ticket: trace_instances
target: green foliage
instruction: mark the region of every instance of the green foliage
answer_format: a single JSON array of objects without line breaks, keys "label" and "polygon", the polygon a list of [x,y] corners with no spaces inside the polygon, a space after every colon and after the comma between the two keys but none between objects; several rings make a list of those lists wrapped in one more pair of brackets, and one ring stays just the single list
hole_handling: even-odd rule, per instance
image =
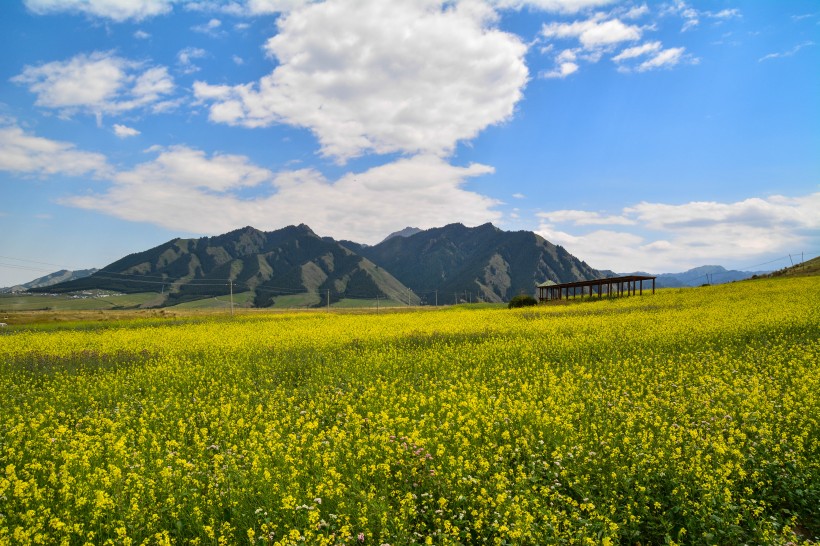
[{"label": "green foliage", "polygon": [[511,299],[508,304],[508,308],[512,309],[537,305],[537,300],[532,295],[524,294],[519,294]]}]

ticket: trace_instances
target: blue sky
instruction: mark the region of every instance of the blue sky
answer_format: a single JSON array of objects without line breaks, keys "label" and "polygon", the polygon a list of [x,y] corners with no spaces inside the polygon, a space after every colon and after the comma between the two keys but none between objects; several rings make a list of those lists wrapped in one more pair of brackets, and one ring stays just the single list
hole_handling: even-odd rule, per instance
[{"label": "blue sky", "polygon": [[0,286],[23,282],[59,268],[98,267],[174,238],[217,234],[250,224],[264,231],[305,222],[319,234],[371,244],[406,226],[429,228],[455,222],[535,231],[600,269],[672,272],[710,263],[745,268],[766,269],[788,265],[788,254],[818,255],[820,246],[820,5],[814,1],[694,1],[642,2],[607,0],[233,0],[15,0],[3,3],[0,32]]}]

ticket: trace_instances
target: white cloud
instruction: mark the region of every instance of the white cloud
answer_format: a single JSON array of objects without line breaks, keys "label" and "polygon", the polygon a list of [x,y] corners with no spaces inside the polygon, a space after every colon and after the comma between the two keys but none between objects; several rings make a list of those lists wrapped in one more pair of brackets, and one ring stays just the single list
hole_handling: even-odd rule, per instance
[{"label": "white cloud", "polygon": [[[311,3],[318,3],[318,0],[253,0],[235,1],[213,0],[194,0],[186,3],[185,8],[190,10],[212,12],[220,12],[232,15],[243,15],[247,16],[280,14],[299,9]],[[575,13],[591,8],[604,6],[619,1],[617,0],[486,0],[487,4],[498,9],[529,9],[561,13]]]},{"label": "white cloud", "polygon": [[141,134],[141,132],[136,129],[124,125],[118,124],[114,124],[113,127],[116,136],[123,139]]},{"label": "white cloud", "polygon": [[604,20],[600,14],[589,19],[570,23],[561,23],[555,22],[542,25],[541,34],[547,39],[557,38],[561,39],[572,38],[577,38],[583,47],[589,49],[601,46],[608,46],[626,41],[634,41],[640,39],[642,34],[641,28],[635,25],[628,25],[617,19]]},{"label": "white cloud", "polygon": [[[698,64],[698,59],[686,54],[684,47],[663,49],[661,42],[655,41],[625,49],[611,59],[619,65],[618,70],[625,73],[630,71],[645,72],[651,70],[671,67],[683,62],[691,64]],[[635,65],[628,62],[642,57],[645,59]]]},{"label": "white cloud", "polygon": [[546,11],[568,13],[575,13],[590,8],[604,6],[618,0],[490,0],[490,3],[501,9],[520,9],[525,8],[538,9]]},{"label": "white cloud", "polygon": [[209,158],[201,151],[182,146],[176,146],[168,148],[154,147],[149,151],[160,152],[155,160],[141,164],[132,170],[118,173],[114,178],[115,183],[125,187],[155,184],[170,191],[175,187],[183,191],[200,190],[223,192],[239,188],[252,187],[272,178],[272,172],[252,164],[243,156],[220,154],[214,154]]},{"label": "white cloud", "polygon": [[30,134],[13,125],[0,128],[0,170],[23,174],[48,175],[62,174],[76,176],[87,174],[103,174],[109,171],[105,157],[101,154],[79,151],[72,143],[52,140]]},{"label": "white cloud", "polygon": [[[608,14],[604,13],[596,13],[587,19],[570,22],[552,22],[542,26],[541,35],[544,39],[553,41],[564,40],[578,40],[578,46],[560,50],[557,54],[552,47],[541,48],[542,53],[554,54],[555,66],[551,71],[543,72],[541,77],[556,78],[563,78],[578,71],[584,63],[597,63],[602,58],[628,43],[639,40],[645,32],[656,30],[654,25],[639,26],[625,23],[614,15],[619,14],[625,18],[637,18],[649,12],[647,7],[643,5],[626,11],[617,9]],[[661,41],[652,41],[637,45],[626,47],[612,57],[620,72],[643,72],[654,69],[674,66],[685,61],[691,64],[697,64],[698,59],[686,54],[684,47],[664,49]],[[644,58],[638,64],[633,59]]]},{"label": "white cloud", "polygon": [[[685,48],[682,47],[678,48],[673,48],[665,49],[659,52],[651,58],[639,64],[636,70],[639,72],[643,72],[659,68],[666,68],[677,65],[683,59]],[[692,61],[695,65],[697,61],[693,59]]]},{"label": "white cloud", "polygon": [[693,29],[699,26],[702,19],[714,19],[717,24],[728,19],[741,17],[742,15],[739,9],[735,8],[728,8],[715,12],[707,10],[699,10],[691,6],[686,2],[682,0],[676,0],[674,3],[666,5],[660,12],[664,15],[671,15],[681,17],[684,21],[681,32],[685,32]]},{"label": "white cloud", "polygon": [[149,39],[152,35],[142,30],[138,30],[134,32],[133,36],[138,39]]},{"label": "white cloud", "polygon": [[213,18],[206,23],[199,25],[191,27],[191,30],[212,36],[223,36],[227,34],[225,31],[221,30],[222,23],[219,19]]},{"label": "white cloud", "polygon": [[780,58],[789,57],[794,55],[802,49],[806,47],[814,46],[816,44],[811,41],[806,41],[796,46],[791,49],[784,52],[772,53],[766,55],[762,57],[758,60],[760,62],[768,60]]},{"label": "white cloud", "polygon": [[[474,164],[464,167],[450,165],[439,157],[428,155],[406,158],[359,173],[349,173],[334,181],[329,181],[316,171],[311,169],[273,173],[255,166],[242,156],[213,155],[209,157],[200,151],[184,147],[157,148],[158,158],[112,176],[112,185],[105,193],[70,197],[63,202],[68,205],[103,212],[123,219],[153,223],[171,229],[208,234],[222,233],[237,227],[250,224],[261,229],[274,229],[290,224],[306,223],[319,233],[370,243],[378,242],[385,234],[411,224],[423,227],[432,227],[458,220],[471,225],[500,220],[501,214],[493,209],[499,202],[462,188],[466,179],[492,172],[490,167]],[[257,197],[246,197],[249,187],[256,187]]]},{"label": "white cloud", "polygon": [[734,8],[730,9],[724,9],[718,12],[706,12],[708,16],[718,19],[725,19],[741,17],[741,13],[739,9]]},{"label": "white cloud", "polygon": [[278,20],[279,33],[268,41],[264,49],[279,62],[274,72],[255,83],[227,86],[196,82],[194,90],[197,99],[210,104],[211,121],[257,128],[282,123],[309,128],[319,139],[323,154],[343,160],[366,153],[449,153],[458,141],[473,139],[483,128],[509,119],[529,76],[524,60],[527,47],[518,37],[495,29],[496,12],[480,2],[462,2],[454,5],[438,0],[392,3],[375,0],[330,0],[296,9]]},{"label": "white cloud", "polygon": [[177,61],[181,71],[185,74],[189,74],[194,73],[200,70],[200,67],[193,62],[194,59],[200,59],[206,57],[208,52],[203,49],[194,47],[188,47],[179,51],[177,55]]},{"label": "white cloud", "polygon": [[[820,227],[820,192],[800,197],[773,196],[766,198],[752,198],[732,203],[694,202],[678,205],[644,202],[623,209],[620,214],[608,216],[586,211],[556,211],[539,214],[543,221],[537,231],[550,241],[562,245],[594,266],[622,272],[645,270],[660,272],[680,271],[704,264],[750,264],[769,256],[785,254],[795,249],[819,244],[818,231]],[[605,228],[585,233],[581,227],[592,225],[614,225],[631,226],[627,232]]]},{"label": "white cloud", "polygon": [[[67,13],[82,13],[121,22],[128,20],[139,20],[171,12],[175,4],[182,4],[186,10],[210,13],[221,13],[233,16],[249,16],[282,14],[299,9],[310,3],[317,3],[317,0],[187,0],[183,2],[179,0],[24,0],[26,7],[35,14]],[[619,0],[487,0],[487,4],[495,8],[520,10],[524,8],[561,13],[576,13],[590,8],[599,7],[614,3]]]},{"label": "white cloud", "polygon": [[659,52],[662,47],[661,42],[657,41],[653,42],[648,42],[639,46],[636,46],[625,49],[620,53],[612,58],[612,60],[618,62],[642,56],[651,53]]},{"label": "white cloud", "polygon": [[641,6],[634,6],[627,10],[629,11],[624,12],[622,16],[625,19],[637,19],[647,15],[650,11],[646,4],[642,4]]},{"label": "white cloud", "polygon": [[577,63],[571,62],[563,62],[556,68],[554,70],[541,73],[540,76],[544,78],[558,78],[562,79],[576,72],[579,67]]},{"label": "white cloud", "polygon": [[168,13],[172,10],[172,5],[176,0],[24,0],[25,7],[32,12],[39,15],[68,12],[69,13],[81,13],[93,16],[110,19],[117,22],[122,22],[130,19],[139,21],[151,17]]},{"label": "white cloud", "polygon": [[89,112],[99,116],[103,114],[114,114],[149,106],[174,90],[174,84],[165,67],[145,67],[143,63],[127,60],[108,52],[95,52],[88,55],[79,54],[66,61],[56,61],[36,66],[26,66],[21,74],[12,78],[13,82],[27,86],[29,90],[37,95],[35,105],[59,110],[62,115],[70,116],[79,111]]},{"label": "white cloud", "polygon": [[303,6],[309,2],[309,0],[247,0],[247,9],[250,14],[270,14],[286,12]]}]

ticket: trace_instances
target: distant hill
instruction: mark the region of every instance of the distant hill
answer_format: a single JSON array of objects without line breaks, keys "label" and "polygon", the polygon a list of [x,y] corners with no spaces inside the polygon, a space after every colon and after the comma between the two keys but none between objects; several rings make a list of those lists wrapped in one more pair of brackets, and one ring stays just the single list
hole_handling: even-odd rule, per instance
[{"label": "distant hill", "polygon": [[[346,297],[395,299],[408,300],[408,289],[388,273],[335,241],[319,237],[305,224],[265,233],[249,226],[220,236],[195,239],[175,239],[152,249],[127,256],[103,268],[91,276],[49,287],[52,292],[66,292],[98,288],[130,293],[156,291],[166,293],[165,306],[215,296],[227,296],[232,287],[234,292],[253,291],[253,306],[264,307],[272,305],[277,297],[308,293],[315,294],[314,305],[324,304],[329,296],[331,303]],[[418,299],[411,295],[411,303],[418,303]]]},{"label": "distant hill", "polygon": [[30,289],[45,288],[59,283],[86,277],[98,271],[96,268],[81,270],[61,270],[42,277],[38,278],[26,283],[7,288],[0,288],[0,293],[7,293],[22,292]]},{"label": "distant hill", "polygon": [[472,229],[458,223],[413,233],[416,228],[406,229],[374,246],[318,236],[305,224],[265,233],[249,226],[220,236],[194,239],[175,239],[149,250],[129,255],[84,278],[58,283],[47,291],[61,293],[95,289],[104,289],[127,293],[152,291],[161,293],[160,305],[173,305],[205,298],[226,296],[230,290],[253,294],[246,300],[256,307],[266,307],[299,295],[313,295],[302,299],[312,305],[325,305],[329,294],[331,303],[343,299],[388,299],[412,304],[463,301],[502,302],[519,293],[534,293],[536,284],[547,279],[562,282],[603,277],[600,272],[534,233],[525,231],[505,232],[488,223]]},{"label": "distant hill", "polygon": [[478,300],[493,302],[506,301],[520,293],[534,294],[537,283],[549,279],[559,283],[604,277],[601,273],[567,252],[563,247],[554,245],[533,232],[526,231],[506,232],[488,223],[474,228],[456,224],[426,230],[407,236],[391,237],[374,246],[367,247],[359,245],[351,249],[392,273],[402,283],[431,300],[438,291],[439,301]]},{"label": "distant hill", "polygon": [[[707,265],[694,268],[684,272],[676,273],[665,273],[657,275],[656,284],[657,288],[668,288],[700,286],[704,284],[721,284],[750,278],[756,275],[764,274],[761,272],[753,272],[733,270],[728,270],[721,266],[715,265]],[[654,274],[643,272],[622,273],[622,275],[654,275]]]}]

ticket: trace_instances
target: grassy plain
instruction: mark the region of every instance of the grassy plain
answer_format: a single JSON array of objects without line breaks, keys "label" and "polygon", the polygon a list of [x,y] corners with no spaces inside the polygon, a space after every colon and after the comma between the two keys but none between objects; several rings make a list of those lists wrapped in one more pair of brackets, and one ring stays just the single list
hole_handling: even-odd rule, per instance
[{"label": "grassy plain", "polygon": [[6,294],[0,295],[0,313],[4,313],[20,311],[66,311],[89,310],[102,310],[134,308],[157,301],[162,299],[158,293],[141,293],[137,294],[115,294],[92,297],[77,297],[73,295],[15,294]]},{"label": "grassy plain", "polygon": [[661,290],[655,295],[514,310],[460,307],[434,311],[393,313],[335,312],[208,314],[120,317],[108,321],[34,324],[0,330],[0,543],[219,544],[781,544],[817,541],[820,529],[820,278],[767,279],[694,289]]}]

